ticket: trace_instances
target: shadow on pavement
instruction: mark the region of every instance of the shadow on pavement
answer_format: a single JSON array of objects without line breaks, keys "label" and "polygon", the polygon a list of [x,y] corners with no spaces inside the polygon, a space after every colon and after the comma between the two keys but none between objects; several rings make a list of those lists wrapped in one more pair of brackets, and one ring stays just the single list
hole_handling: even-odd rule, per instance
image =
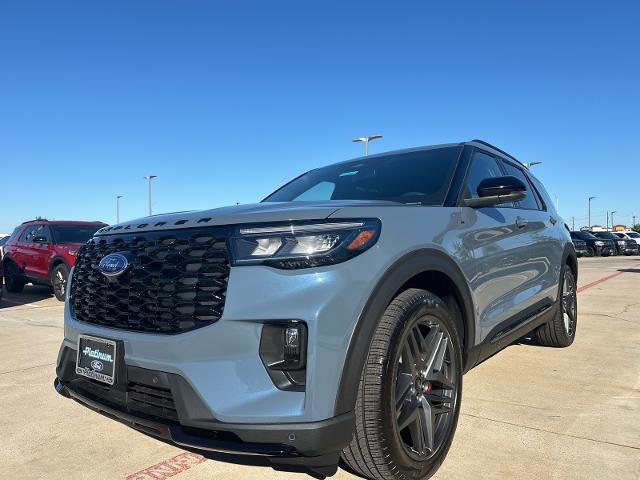
[{"label": "shadow on pavement", "polygon": [[0,308],[6,308],[42,301],[54,297],[50,287],[39,285],[26,285],[21,293],[12,293],[8,292],[4,289],[1,302],[0,303]]},{"label": "shadow on pavement", "polygon": [[626,269],[620,269],[616,270],[619,272],[634,273],[640,273],[640,269],[636,268],[630,268]]}]

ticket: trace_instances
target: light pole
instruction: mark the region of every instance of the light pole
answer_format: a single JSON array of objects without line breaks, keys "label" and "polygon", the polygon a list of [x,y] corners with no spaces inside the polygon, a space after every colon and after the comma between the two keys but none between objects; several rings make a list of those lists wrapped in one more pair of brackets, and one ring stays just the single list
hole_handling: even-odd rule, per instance
[{"label": "light pole", "polygon": [[616,211],[611,211],[611,229],[613,232],[614,220],[614,214],[618,212]]},{"label": "light pole", "polygon": [[382,134],[375,134],[365,137],[361,137],[355,138],[354,137],[353,142],[363,142],[364,144],[364,155],[367,156],[368,154],[368,143],[371,141],[382,138]]},{"label": "light pole", "polygon": [[591,201],[597,197],[594,196],[592,196],[588,198],[588,223],[590,229],[591,227]]},{"label": "light pole", "polygon": [[157,178],[157,176],[155,175],[146,175],[148,176],[143,177],[148,180],[148,203],[149,215],[152,215],[152,198],[151,183],[152,179]]},{"label": "light pole", "polygon": [[528,169],[529,169],[534,166],[543,163],[542,161],[533,161],[535,162],[524,163],[524,166]]},{"label": "light pole", "polygon": [[123,195],[116,195],[116,223],[120,224],[120,198],[123,198]]}]

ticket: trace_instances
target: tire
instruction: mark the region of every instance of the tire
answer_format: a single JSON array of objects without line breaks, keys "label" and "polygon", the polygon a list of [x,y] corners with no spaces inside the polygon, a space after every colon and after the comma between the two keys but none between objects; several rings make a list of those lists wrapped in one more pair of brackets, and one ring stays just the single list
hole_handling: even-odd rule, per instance
[{"label": "tire", "polygon": [[355,410],[356,430],[352,441],[342,452],[343,461],[353,470],[364,477],[374,480],[391,480],[427,478],[434,474],[444,460],[453,439],[458,419],[462,387],[462,361],[461,344],[456,324],[443,300],[426,290],[408,289],[397,296],[386,309],[375,331],[361,376]]},{"label": "tire", "polygon": [[60,301],[65,302],[66,291],[68,282],[69,271],[70,271],[67,265],[62,263],[55,266],[51,273],[51,278],[50,278],[54,296]]},{"label": "tire", "polygon": [[18,293],[22,291],[27,283],[25,279],[21,278],[18,267],[14,263],[10,262],[6,262],[4,265],[4,273],[5,287],[8,292],[14,293]]},{"label": "tire", "polygon": [[551,347],[567,347],[571,345],[575,338],[577,323],[577,305],[576,282],[572,270],[565,264],[561,276],[563,280],[558,301],[558,310],[556,315],[553,320],[538,327],[535,331],[536,338],[541,345]]},{"label": "tire", "polygon": [[593,257],[597,254],[596,253],[593,247],[589,246],[587,248],[587,252],[586,256],[589,257]]}]

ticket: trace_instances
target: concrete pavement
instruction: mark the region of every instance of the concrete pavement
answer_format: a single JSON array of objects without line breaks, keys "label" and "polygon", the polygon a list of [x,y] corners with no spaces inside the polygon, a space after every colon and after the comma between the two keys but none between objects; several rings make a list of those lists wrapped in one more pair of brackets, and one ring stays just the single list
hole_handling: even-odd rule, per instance
[{"label": "concrete pavement", "polygon": [[[579,293],[579,314],[577,340],[569,349],[546,349],[526,341],[514,344],[468,373],[464,379],[462,410],[456,435],[448,457],[434,479],[484,478],[640,479],[640,280],[640,257],[580,259],[579,287],[588,287]],[[249,459],[236,463],[207,460],[159,442],[90,411],[57,395],[52,386],[55,362],[62,333],[62,306],[42,287],[27,287],[22,295],[6,295],[0,310],[0,470],[1,478],[93,479],[215,479],[311,478],[298,474],[284,473],[249,464]],[[335,479],[356,478],[341,469]]]}]

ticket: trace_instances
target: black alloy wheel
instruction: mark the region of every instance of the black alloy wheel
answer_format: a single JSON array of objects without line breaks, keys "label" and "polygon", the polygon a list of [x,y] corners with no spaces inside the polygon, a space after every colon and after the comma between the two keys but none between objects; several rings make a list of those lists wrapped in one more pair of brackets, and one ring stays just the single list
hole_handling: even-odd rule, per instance
[{"label": "black alloy wheel", "polygon": [[69,269],[66,264],[58,264],[53,270],[51,276],[51,283],[55,297],[60,301],[65,301],[69,273]]},{"label": "black alloy wheel", "polygon": [[438,319],[432,316],[426,316],[417,320],[416,324],[406,333],[397,363],[397,376],[395,381],[394,398],[397,431],[407,454],[418,461],[426,460],[434,455],[445,441],[453,416],[454,405],[457,400],[456,371],[455,358],[450,337]]}]

